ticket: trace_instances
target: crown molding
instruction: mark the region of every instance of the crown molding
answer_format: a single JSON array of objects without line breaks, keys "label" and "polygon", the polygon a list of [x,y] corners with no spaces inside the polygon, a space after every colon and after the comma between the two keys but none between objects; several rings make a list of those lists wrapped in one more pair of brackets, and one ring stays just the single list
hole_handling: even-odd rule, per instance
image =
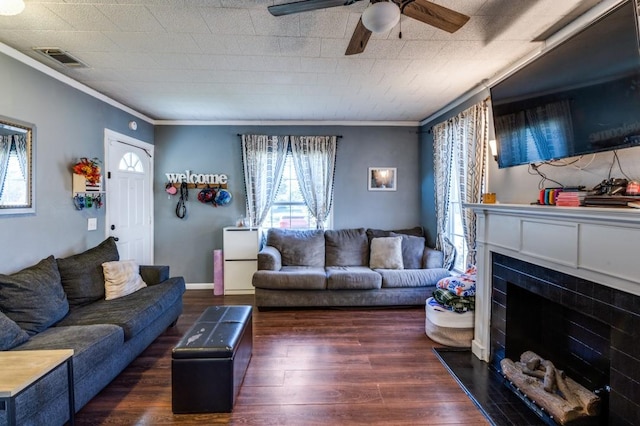
[{"label": "crown molding", "polygon": [[383,126],[396,127],[419,127],[419,121],[324,121],[320,120],[316,121],[310,120],[231,120],[227,121],[203,120],[155,120],[153,124],[160,126],[214,126],[235,125],[240,126],[244,125],[259,126],[319,126],[366,126],[370,127],[374,126],[379,127]]}]

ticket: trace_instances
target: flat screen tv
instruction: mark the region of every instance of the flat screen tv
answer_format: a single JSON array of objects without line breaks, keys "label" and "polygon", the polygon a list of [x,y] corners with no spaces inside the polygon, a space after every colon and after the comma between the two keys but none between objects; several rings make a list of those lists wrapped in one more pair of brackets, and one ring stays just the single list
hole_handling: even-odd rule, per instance
[{"label": "flat screen tv", "polygon": [[584,29],[499,82],[490,89],[500,168],[533,163],[640,145],[640,59],[637,17],[633,1],[626,1]]}]

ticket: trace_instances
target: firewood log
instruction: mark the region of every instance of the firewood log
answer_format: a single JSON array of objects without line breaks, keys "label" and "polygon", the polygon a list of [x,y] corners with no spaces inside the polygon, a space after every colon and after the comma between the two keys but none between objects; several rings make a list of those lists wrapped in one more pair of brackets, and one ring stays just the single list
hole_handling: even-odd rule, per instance
[{"label": "firewood log", "polygon": [[599,396],[585,388],[581,385],[569,377],[565,377],[565,381],[568,387],[576,396],[579,400],[582,406],[584,411],[590,416],[594,416],[599,414],[601,405],[601,399]]},{"label": "firewood log", "polygon": [[533,371],[537,370],[540,366],[542,359],[538,355],[531,351],[526,351],[521,354],[520,361],[526,364],[529,370]]},{"label": "firewood log", "polygon": [[527,375],[541,379],[543,379],[545,374],[544,372],[537,369],[536,370],[532,370],[527,367],[527,365],[521,362],[515,362],[515,365],[522,370],[523,373]]},{"label": "firewood log", "polygon": [[[575,395],[575,399],[572,400],[571,404],[578,402],[589,416],[597,415],[600,410],[600,404],[601,400],[599,396],[598,396],[570,378],[566,376],[564,371],[556,368],[556,376],[560,376],[566,384],[568,388],[567,394],[562,390],[563,395],[570,394]],[[521,355],[520,359],[522,363],[533,363],[529,365],[537,365],[539,369],[543,368],[542,362],[544,361],[539,355],[532,351],[524,351]],[[529,375],[542,378],[539,373],[533,372]],[[542,372],[540,370],[535,371]]]},{"label": "firewood log", "polygon": [[563,425],[573,420],[586,416],[581,406],[575,407],[569,405],[566,400],[554,393],[546,392],[542,387],[540,380],[526,375],[510,359],[506,358],[500,362],[503,374],[521,391],[539,406],[543,408],[559,423]]},{"label": "firewood log", "polygon": [[545,370],[543,380],[543,387],[545,391],[550,392],[554,392],[556,385],[556,371],[555,367],[552,362],[544,359],[541,363]]},{"label": "firewood log", "polygon": [[580,400],[574,392],[568,386],[565,377],[564,379],[562,374],[556,374],[555,378],[557,387],[569,404],[573,406],[573,405],[584,406]]}]

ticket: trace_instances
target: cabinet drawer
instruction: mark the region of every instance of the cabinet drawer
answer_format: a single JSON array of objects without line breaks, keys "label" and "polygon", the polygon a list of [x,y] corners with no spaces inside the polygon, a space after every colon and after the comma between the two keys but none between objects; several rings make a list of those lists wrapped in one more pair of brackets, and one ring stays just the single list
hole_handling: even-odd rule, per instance
[{"label": "cabinet drawer", "polygon": [[229,230],[225,229],[223,235],[223,253],[225,259],[256,259],[258,250],[258,230]]},{"label": "cabinet drawer", "polygon": [[257,261],[240,261],[226,260],[224,263],[224,294],[254,294],[254,288],[251,283],[253,274],[257,271]]}]

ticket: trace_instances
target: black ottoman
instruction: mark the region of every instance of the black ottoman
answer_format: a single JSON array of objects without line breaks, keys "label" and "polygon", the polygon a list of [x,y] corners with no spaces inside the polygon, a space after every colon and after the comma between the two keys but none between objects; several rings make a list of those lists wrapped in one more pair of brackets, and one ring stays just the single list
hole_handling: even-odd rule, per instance
[{"label": "black ottoman", "polygon": [[206,309],[173,350],[172,357],[172,407],[173,413],[231,412],[242,382],[252,354],[252,306],[214,306]]}]

